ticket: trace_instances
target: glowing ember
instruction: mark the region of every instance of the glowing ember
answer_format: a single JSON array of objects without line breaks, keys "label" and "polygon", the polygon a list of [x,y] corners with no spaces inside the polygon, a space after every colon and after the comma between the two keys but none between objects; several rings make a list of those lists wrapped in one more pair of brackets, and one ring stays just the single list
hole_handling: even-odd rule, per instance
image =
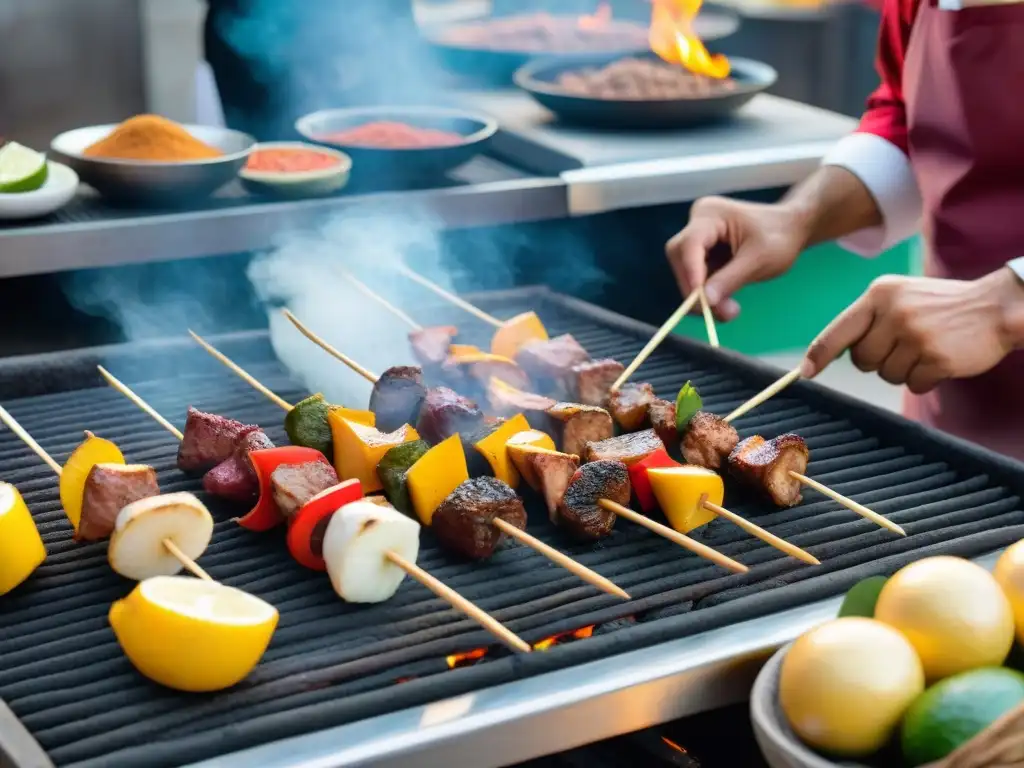
[{"label": "glowing ember", "polygon": [[687,750],[671,740],[666,737],[662,737],[662,741],[668,746],[672,749],[680,753],[685,754],[687,753]]},{"label": "glowing ember", "polygon": [[601,2],[594,13],[579,17],[578,24],[581,29],[598,29],[608,24],[612,18],[612,9],[609,2]]},{"label": "glowing ember", "polygon": [[558,634],[544,639],[533,645],[533,649],[541,651],[546,650],[555,645],[561,642],[569,640],[583,639],[591,637],[594,631],[595,627],[592,625],[577,630]]},{"label": "glowing ember", "polygon": [[667,63],[681,65],[692,73],[718,79],[725,79],[730,73],[730,64],[728,58],[720,54],[711,55],[693,29],[693,24],[702,4],[702,0],[652,0],[652,13],[649,34],[650,49]]},{"label": "glowing ember", "polygon": [[485,656],[487,652],[487,648],[480,648],[467,652],[454,654],[446,658],[446,662],[451,669],[469,665]]}]

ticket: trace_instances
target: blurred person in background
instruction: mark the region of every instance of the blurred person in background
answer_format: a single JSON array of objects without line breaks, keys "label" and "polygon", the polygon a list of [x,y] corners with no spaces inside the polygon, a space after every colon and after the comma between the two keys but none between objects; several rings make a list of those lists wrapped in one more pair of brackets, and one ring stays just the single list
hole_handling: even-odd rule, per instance
[{"label": "blurred person in background", "polygon": [[[782,276],[808,246],[834,239],[863,256],[876,255],[921,230],[926,249],[924,277],[886,277],[876,281],[812,343],[803,364],[806,376],[815,376],[847,349],[860,370],[877,373],[889,383],[905,385],[904,415],[1024,460],[1024,414],[1018,393],[1024,377],[1024,203],[1024,3],[1001,0],[977,0],[962,9],[955,0],[884,0],[877,64],[882,83],[869,100],[857,132],[839,142],[816,172],[776,204],[766,205],[711,197],[695,202],[688,225],[667,244],[667,254],[684,293],[703,283],[720,320],[733,320],[741,310],[733,295],[744,285]],[[775,321],[785,322],[784,310]]]}]

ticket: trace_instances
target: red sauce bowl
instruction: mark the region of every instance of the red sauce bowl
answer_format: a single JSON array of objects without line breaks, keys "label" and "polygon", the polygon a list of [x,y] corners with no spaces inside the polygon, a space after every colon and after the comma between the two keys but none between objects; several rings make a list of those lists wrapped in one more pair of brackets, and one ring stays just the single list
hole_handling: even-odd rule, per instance
[{"label": "red sauce bowl", "polygon": [[245,187],[254,193],[300,197],[320,196],[337,192],[347,185],[352,167],[352,159],[343,152],[325,147],[301,142],[271,142],[256,144],[239,175]]}]

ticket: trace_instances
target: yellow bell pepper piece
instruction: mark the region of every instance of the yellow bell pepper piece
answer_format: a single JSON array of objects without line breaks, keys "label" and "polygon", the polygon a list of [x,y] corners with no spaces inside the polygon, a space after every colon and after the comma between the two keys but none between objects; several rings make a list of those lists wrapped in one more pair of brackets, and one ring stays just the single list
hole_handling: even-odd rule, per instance
[{"label": "yellow bell pepper piece", "polygon": [[474,444],[474,448],[485,457],[493,470],[496,478],[506,483],[514,489],[518,487],[520,478],[519,473],[510,457],[507,445],[509,439],[520,432],[530,431],[530,426],[524,415],[518,414],[504,421],[497,429],[487,436]]},{"label": "yellow bell pepper piece", "polygon": [[45,559],[46,553],[42,540],[31,514],[17,489],[12,485],[0,482],[0,596],[6,594],[25,581]]},{"label": "yellow bell pepper piece", "polygon": [[430,526],[435,512],[442,502],[460,485],[470,478],[460,436],[455,434],[433,447],[418,460],[406,473],[406,482],[412,504],[423,526]]},{"label": "yellow bell pepper piece", "polygon": [[497,330],[492,339],[491,352],[508,358],[514,358],[521,347],[530,342],[549,340],[549,335],[536,313],[531,311],[519,315],[508,320]]},{"label": "yellow bell pepper piece", "polygon": [[336,412],[342,419],[372,427],[376,427],[376,414],[372,411],[366,410],[352,409],[340,406],[331,406],[329,412]]},{"label": "yellow bell pepper piece", "polygon": [[461,344],[451,344],[449,348],[449,356],[456,359],[466,355],[478,355],[484,353],[479,348],[473,345]]},{"label": "yellow bell pepper piece", "polygon": [[374,427],[344,418],[341,414],[342,408],[328,411],[328,422],[331,428],[334,452],[334,464],[340,480],[359,479],[364,494],[384,489],[376,470],[378,464],[388,450],[396,445],[420,439],[414,427],[404,425],[392,433],[384,434]]},{"label": "yellow bell pepper piece", "polygon": [[539,490],[539,481],[526,458],[528,452],[540,450],[544,451],[557,452],[553,439],[547,434],[541,431],[531,430],[518,432],[508,439],[506,447],[509,457],[515,467],[530,487]]},{"label": "yellow bell pepper piece", "polygon": [[702,505],[704,501],[720,506],[724,499],[724,485],[720,476],[714,472],[691,464],[678,467],[652,468],[646,472],[659,505],[674,529],[685,534],[713,520],[717,516]]},{"label": "yellow bell pepper piece", "polygon": [[122,453],[114,443],[98,437],[87,431],[85,441],[74,450],[63,467],[59,483],[60,498],[64,510],[76,533],[79,528],[86,481],[92,468],[98,464],[126,464]]}]

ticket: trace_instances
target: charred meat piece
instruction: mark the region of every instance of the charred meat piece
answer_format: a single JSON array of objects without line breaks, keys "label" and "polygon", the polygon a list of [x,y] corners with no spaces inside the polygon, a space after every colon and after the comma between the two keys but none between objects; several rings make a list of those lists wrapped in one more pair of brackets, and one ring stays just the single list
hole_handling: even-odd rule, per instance
[{"label": "charred meat piece", "polygon": [[580,403],[602,407],[607,405],[612,386],[626,368],[622,364],[610,358],[596,360],[579,363],[572,368],[572,372],[575,379],[574,395]]},{"label": "charred meat piece", "polygon": [[656,399],[648,406],[648,416],[652,427],[667,447],[673,446],[679,443],[679,437],[676,422],[676,404],[662,399]]},{"label": "charred meat piece", "polygon": [[738,478],[751,485],[762,489],[778,507],[794,507],[802,501],[800,482],[791,477],[790,472],[801,474],[805,473],[809,458],[809,450],[803,438],[790,432],[767,441],[762,436],[752,436],[738,444],[729,457],[729,464],[732,471]]},{"label": "charred meat piece", "polygon": [[602,408],[572,403],[559,403],[548,410],[548,414],[559,424],[561,451],[571,454],[582,455],[588,442],[599,442],[613,436],[614,426],[610,414]]},{"label": "charred meat piece", "polygon": [[514,388],[519,389],[529,387],[530,383],[529,378],[516,363],[506,358],[485,353],[478,355],[467,355],[449,358],[441,368],[441,379],[459,392],[475,395],[485,395],[491,378],[498,378]]},{"label": "charred meat piece", "polygon": [[108,538],[114,530],[116,519],[122,508],[135,501],[160,494],[156,471],[148,465],[101,464],[92,467],[86,479],[81,508],[81,515],[75,539],[79,541],[98,541]]},{"label": "charred meat piece", "polygon": [[631,491],[628,470],[624,463],[613,461],[598,461],[583,465],[575,472],[563,497],[557,508],[558,524],[575,537],[587,540],[597,540],[610,534],[615,522],[616,514],[601,507],[597,501],[605,499],[628,506]]},{"label": "charred meat piece", "polygon": [[339,479],[333,467],[325,462],[316,461],[299,464],[281,464],[271,473],[270,482],[274,500],[285,520],[291,520],[295,515],[308,501],[321,492],[338,484]]},{"label": "charred meat piece", "polygon": [[685,462],[712,470],[719,470],[739,441],[739,436],[735,429],[721,418],[708,412],[698,411],[690,421],[682,441],[682,451]]},{"label": "charred meat piece", "polygon": [[644,431],[625,434],[598,442],[591,442],[586,447],[584,457],[587,462],[602,461],[619,461],[629,466],[645,458],[656,451],[667,448],[652,428]]},{"label": "charred meat piece", "polygon": [[490,379],[487,388],[487,399],[493,412],[497,414],[506,416],[521,413],[527,418],[530,423],[534,424],[534,414],[546,416],[546,412],[556,404],[556,400],[537,394],[523,391],[513,386],[498,377]]},{"label": "charred meat piece", "polygon": [[632,384],[628,383],[610,394],[608,408],[612,415],[623,431],[630,432],[640,429],[647,421],[649,405],[657,398],[651,385],[647,383]]},{"label": "charred meat piece", "polygon": [[428,390],[422,405],[416,429],[420,436],[432,444],[436,444],[457,433],[469,433],[480,427],[484,417],[474,401],[460,395],[446,387],[435,387]]},{"label": "charred meat piece", "polygon": [[376,416],[376,429],[385,433],[393,432],[406,424],[415,424],[426,394],[421,368],[414,366],[396,366],[386,370],[379,378],[374,386],[370,397],[369,408]]},{"label": "charred meat piece", "polygon": [[412,331],[408,335],[414,356],[423,367],[428,368],[440,366],[447,359],[452,341],[457,334],[457,328],[453,326],[438,326],[436,327],[427,327]]},{"label": "charred meat piece", "polygon": [[245,435],[238,441],[234,455],[219,464],[203,476],[203,489],[212,495],[240,504],[254,504],[259,497],[259,481],[249,457],[249,451],[273,448],[274,444],[262,430],[256,430]]},{"label": "charred meat piece", "polygon": [[548,340],[534,342],[524,345],[518,352],[516,361],[519,365],[540,388],[543,384],[550,387],[555,391],[567,394],[573,389],[575,382],[573,367],[590,359],[586,350],[569,333]]},{"label": "charred meat piece", "polygon": [[503,532],[492,523],[496,518],[501,519],[521,530],[525,530],[527,517],[524,505],[512,488],[502,481],[492,477],[481,477],[463,482],[443,501],[434,514],[432,528],[443,548],[468,558],[478,560],[487,558],[493,553],[504,537]]},{"label": "charred meat piece", "polygon": [[231,456],[239,439],[248,433],[260,429],[255,425],[249,425],[214,414],[208,413],[189,407],[182,440],[177,455],[177,467],[185,472],[204,472],[216,466]]},{"label": "charred meat piece", "polygon": [[549,512],[551,523],[558,524],[557,508],[565,494],[570,482],[580,465],[578,456],[541,449],[537,449],[525,453],[524,458],[542,493]]}]

